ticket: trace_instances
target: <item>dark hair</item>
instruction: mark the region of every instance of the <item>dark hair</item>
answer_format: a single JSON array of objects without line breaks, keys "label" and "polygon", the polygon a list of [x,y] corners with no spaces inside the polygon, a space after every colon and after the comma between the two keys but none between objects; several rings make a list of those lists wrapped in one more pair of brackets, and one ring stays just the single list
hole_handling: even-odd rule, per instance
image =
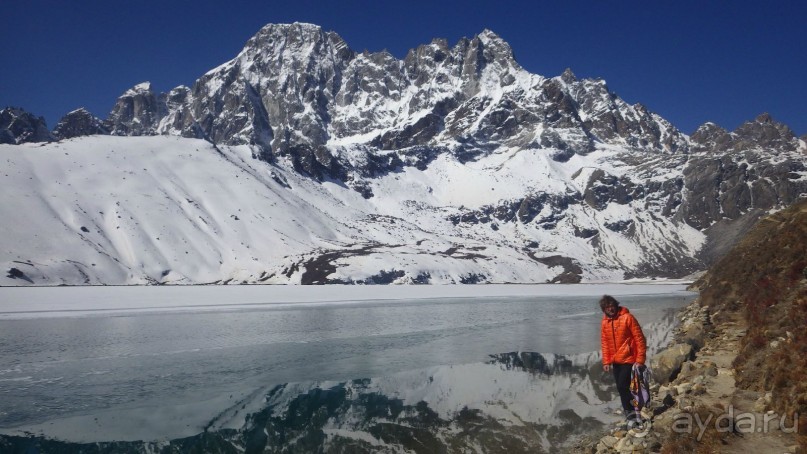
[{"label": "dark hair", "polygon": [[604,311],[606,306],[615,305],[613,306],[619,307],[620,303],[613,297],[609,295],[603,295],[601,299],[599,301],[600,308]]}]

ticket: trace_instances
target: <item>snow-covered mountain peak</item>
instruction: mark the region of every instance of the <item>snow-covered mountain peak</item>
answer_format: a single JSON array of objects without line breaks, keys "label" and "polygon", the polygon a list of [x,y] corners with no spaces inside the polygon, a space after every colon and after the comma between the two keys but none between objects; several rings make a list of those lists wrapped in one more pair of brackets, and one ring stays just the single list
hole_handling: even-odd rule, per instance
[{"label": "snow-covered mountain peak", "polygon": [[708,151],[721,149],[725,149],[732,140],[731,135],[727,130],[712,122],[707,122],[699,127],[690,137],[693,151]]},{"label": "snow-covered mountain peak", "polygon": [[571,68],[566,68],[560,77],[566,84],[571,84],[577,82],[578,82],[578,80]]},{"label": "snow-covered mountain peak", "polygon": [[126,91],[122,96],[136,96],[142,94],[151,92],[151,84],[148,80],[137,84],[131,88]]},{"label": "snow-covered mountain peak", "polygon": [[713,130],[721,130],[727,132],[724,128],[717,124],[713,122],[705,122],[705,123],[698,127],[695,133],[693,133],[693,137],[696,133],[701,132],[707,132]]},{"label": "snow-covered mountain peak", "polygon": [[152,135],[157,133],[157,127],[160,120],[167,112],[164,99],[164,94],[157,95],[152,91],[150,82],[142,82],[127,90],[120,96],[105,122],[106,127],[113,135]]},{"label": "snow-covered mountain peak", "polygon": [[334,32],[327,32],[318,25],[296,22],[291,24],[270,24],[265,26],[251,38],[247,42],[242,53],[254,55],[263,53],[268,56],[275,56],[298,52],[305,54],[322,48],[324,42],[334,46],[338,51],[348,47],[342,38]]},{"label": "snow-covered mountain peak", "polygon": [[[469,41],[462,41],[457,45],[464,48],[465,53],[464,57],[465,63],[463,70],[464,74],[472,77],[479,74],[484,70],[496,73],[497,77],[503,80],[509,79],[507,74],[521,69],[514,57],[511,46],[498,35],[490,30],[486,29]],[[505,81],[504,85],[510,83]]]},{"label": "snow-covered mountain peak", "polygon": [[[164,133],[209,139],[217,143],[258,145],[258,155],[270,160],[287,155],[309,174],[337,176],[346,163],[334,161],[337,150],[329,150],[329,144],[360,143],[372,150],[388,150],[421,146],[454,149],[469,156],[492,152],[495,144],[561,149],[565,154],[590,152],[598,141],[642,150],[671,151],[686,149],[686,138],[662,119],[639,106],[629,106],[608,90],[603,81],[579,80],[568,70],[553,80],[527,73],[519,66],[508,43],[488,29],[470,39],[464,37],[451,49],[443,38],[411,50],[401,62],[386,52],[356,54],[340,36],[312,24],[268,24],[249,40],[237,57],[202,76],[191,90],[157,96],[142,87],[127,91],[107,121],[114,134]],[[143,111],[129,104],[153,107]]]},{"label": "snow-covered mountain peak", "polygon": [[86,136],[100,134],[108,134],[109,131],[100,119],[92,115],[89,111],[82,107],[71,112],[62,117],[53,130],[53,134],[60,139],[67,139],[75,137]]},{"label": "snow-covered mountain peak", "polygon": [[711,122],[701,125],[690,138],[694,151],[721,152],[743,153],[749,150],[774,150],[778,152],[793,152],[799,148],[798,139],[793,131],[787,126],[773,119],[769,113],[763,113],[753,120],[747,121],[731,132]]},{"label": "snow-covered mountain peak", "polygon": [[500,55],[503,57],[514,61],[513,52],[511,46],[502,38],[494,32],[488,29],[485,29],[474,38],[479,39],[483,46],[495,53]]},{"label": "snow-covered mountain peak", "polygon": [[76,109],[67,113],[67,115],[75,115],[73,114],[82,115],[93,115],[84,107],[80,107]]},{"label": "snow-covered mountain peak", "polygon": [[737,129],[734,133],[741,134],[745,131],[752,129],[761,129],[776,130],[781,137],[786,140],[789,140],[796,137],[794,132],[786,125],[777,121],[768,113],[762,113],[755,118],[754,120],[746,122]]},{"label": "snow-covered mountain peak", "polygon": [[[152,142],[132,138],[76,139],[42,148],[60,160],[2,150],[16,169],[4,182],[19,192],[19,200],[31,181],[66,181],[83,189],[58,203],[41,205],[36,226],[52,222],[67,229],[43,227],[35,234],[74,247],[61,256],[55,246],[34,252],[17,246],[26,242],[19,237],[6,264],[17,271],[9,275],[59,282],[121,283],[237,281],[282,283],[572,282],[637,276],[681,276],[703,267],[750,224],[750,215],[784,206],[807,194],[805,155],[798,152],[800,143],[788,128],[763,115],[731,132],[707,123],[689,137],[642,104],[628,105],[600,79],[579,79],[568,69],[555,78],[532,74],[517,65],[510,45],[489,29],[452,47],[442,38],[412,49],[402,61],[387,52],[353,52],[339,35],[312,24],[267,24],[232,59],[204,74],[191,86],[155,94],[147,82],[125,91],[103,124],[86,112],[73,112],[60,125],[59,138],[102,133],[122,136],[168,135]],[[0,142],[19,144],[44,128],[34,117],[16,111],[0,111]],[[129,214],[132,225],[124,226],[93,214],[108,213],[113,203],[137,199],[138,208]],[[194,265],[182,264],[184,251],[154,238],[193,238]],[[50,183],[30,186],[34,196],[55,203],[51,194],[63,194]],[[114,272],[92,270],[94,254],[103,253]],[[171,219],[171,213],[184,213],[177,225],[155,225],[148,218]],[[210,180],[228,197],[216,198],[206,192]],[[141,185],[96,176],[100,173],[149,183]],[[8,201],[1,214],[9,219],[20,208]],[[166,175],[151,166],[158,159],[176,173]],[[138,237],[123,241],[117,226]],[[104,208],[80,194],[104,198]],[[92,235],[95,243],[88,251],[79,251]],[[239,201],[241,212],[231,212],[233,201]],[[142,155],[142,147],[151,147],[153,155]],[[149,188],[160,188],[160,194],[148,194]]]}]

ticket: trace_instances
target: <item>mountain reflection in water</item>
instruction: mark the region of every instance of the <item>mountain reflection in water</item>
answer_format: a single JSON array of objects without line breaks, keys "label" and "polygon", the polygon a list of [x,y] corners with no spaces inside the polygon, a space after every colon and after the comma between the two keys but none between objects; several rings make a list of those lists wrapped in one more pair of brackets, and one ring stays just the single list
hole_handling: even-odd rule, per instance
[{"label": "mountain reflection in water", "polygon": [[[69,443],[31,435],[27,437],[0,435],[0,452],[163,453],[203,452],[208,453],[356,453],[551,452],[561,450],[576,436],[595,431],[615,418],[608,410],[618,407],[613,379],[602,371],[599,352],[570,355],[543,354],[532,352],[510,352],[491,355],[487,362],[432,367],[378,377],[341,382],[307,382],[289,383],[265,388],[225,410],[198,435],[165,441],[130,441],[91,443]],[[644,327],[651,353],[669,338],[674,322],[672,309],[664,318]]]},{"label": "mountain reflection in water", "polygon": [[527,352],[496,354],[488,363],[435,367],[380,379],[360,380],[330,385],[325,384],[307,390],[286,386],[276,387],[267,397],[268,409],[251,417],[249,422],[253,428],[253,438],[259,447],[289,446],[294,452],[383,452],[533,452],[559,446],[573,434],[587,432],[600,426],[605,415],[601,407],[612,400],[613,389],[603,378],[596,354],[568,357]]},{"label": "mountain reflection in water", "polygon": [[62,442],[33,437],[0,437],[0,448],[5,452],[92,452],[182,452],[195,451],[227,453],[340,452],[541,452],[562,445],[570,436],[594,430],[605,422],[604,406],[614,400],[612,380],[601,372],[598,353],[569,356],[522,352],[495,354],[485,363],[433,367],[379,378],[354,380],[340,383],[316,382],[279,385],[266,392],[264,409],[247,416],[243,429],[216,428],[214,420],[205,432],[196,436],[164,442],[118,442],[83,444]]}]

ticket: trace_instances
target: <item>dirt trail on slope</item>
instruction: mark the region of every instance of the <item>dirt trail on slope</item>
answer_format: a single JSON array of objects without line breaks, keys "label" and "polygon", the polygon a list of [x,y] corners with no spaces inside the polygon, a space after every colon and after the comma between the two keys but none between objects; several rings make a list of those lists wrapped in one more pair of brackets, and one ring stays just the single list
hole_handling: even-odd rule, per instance
[{"label": "dirt trail on slope", "polygon": [[[783,421],[785,430],[793,427],[793,420],[782,420],[780,415],[769,414],[765,409],[765,393],[744,390],[736,388],[735,373],[732,365],[740,349],[740,342],[747,332],[747,324],[739,315],[733,319],[716,326],[711,338],[699,352],[695,360],[685,364],[679,377],[673,383],[685,390],[691,385],[691,389],[679,398],[679,408],[690,406],[694,408],[702,407],[710,409],[701,425],[708,431],[714,430],[720,436],[721,444],[716,451],[723,453],[784,453],[795,452],[796,439],[792,434],[781,431]],[[703,387],[695,386],[695,382],[700,382]],[[716,368],[716,375],[711,375]],[[733,423],[734,429],[729,430]],[[709,420],[709,414],[714,416]],[[702,381],[697,377],[703,377]]]}]

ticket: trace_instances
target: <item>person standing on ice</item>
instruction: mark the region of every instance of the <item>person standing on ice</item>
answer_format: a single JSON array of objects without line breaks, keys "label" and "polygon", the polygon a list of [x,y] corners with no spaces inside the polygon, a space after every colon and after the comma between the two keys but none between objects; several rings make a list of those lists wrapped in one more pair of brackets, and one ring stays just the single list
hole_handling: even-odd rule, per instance
[{"label": "person standing on ice", "polygon": [[645,370],[646,352],[646,340],[640,325],[634,316],[614,298],[609,295],[603,295],[599,302],[601,309],[604,313],[601,324],[601,339],[603,370],[607,372],[612,370],[621,402],[624,410],[629,428],[640,426],[642,422],[637,406],[631,391],[632,372],[635,365],[640,372]]}]

